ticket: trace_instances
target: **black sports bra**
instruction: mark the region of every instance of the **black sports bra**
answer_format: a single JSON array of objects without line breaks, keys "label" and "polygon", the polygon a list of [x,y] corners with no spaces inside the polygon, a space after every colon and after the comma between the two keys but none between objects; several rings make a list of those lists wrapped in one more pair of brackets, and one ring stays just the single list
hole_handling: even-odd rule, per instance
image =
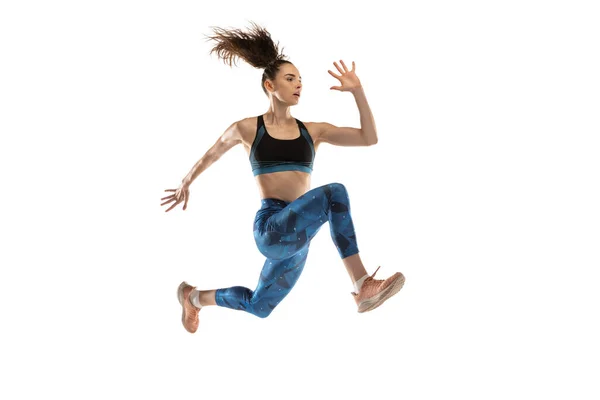
[{"label": "black sports bra", "polygon": [[250,151],[250,160],[254,176],[262,174],[284,171],[302,171],[310,174],[312,170],[315,153],[313,141],[307,129],[303,123],[296,119],[300,132],[300,136],[295,139],[289,140],[276,139],[269,135],[265,126],[263,116],[259,115],[257,122],[257,132]]}]

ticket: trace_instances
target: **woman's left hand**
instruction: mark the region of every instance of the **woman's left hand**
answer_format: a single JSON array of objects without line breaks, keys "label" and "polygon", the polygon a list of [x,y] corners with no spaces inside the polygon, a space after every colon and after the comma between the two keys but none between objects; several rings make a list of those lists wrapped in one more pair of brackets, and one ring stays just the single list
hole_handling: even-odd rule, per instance
[{"label": "woman's left hand", "polygon": [[338,75],[329,70],[328,71],[332,76],[340,81],[341,86],[333,86],[329,89],[343,91],[348,91],[353,92],[353,91],[362,87],[361,83],[359,79],[355,73],[355,61],[352,62],[352,69],[349,71],[344,62],[340,60],[342,67],[341,69],[337,62],[333,62],[335,66],[341,75]]}]

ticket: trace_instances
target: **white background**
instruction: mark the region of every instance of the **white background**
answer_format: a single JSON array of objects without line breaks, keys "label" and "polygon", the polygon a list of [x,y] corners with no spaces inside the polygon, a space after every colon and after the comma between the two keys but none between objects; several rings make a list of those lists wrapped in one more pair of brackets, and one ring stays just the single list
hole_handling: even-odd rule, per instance
[{"label": "white background", "polygon": [[[2,399],[60,398],[65,399],[211,398],[290,399],[334,398],[471,399],[599,399],[599,194],[600,16],[589,1],[517,1],[493,2],[462,1],[376,2],[334,2],[60,1],[5,1],[0,8],[0,78],[1,270],[0,283]],[[166,188],[174,188],[231,122],[267,111],[268,102],[260,88],[261,72],[242,63],[231,69],[209,53],[210,26],[246,28],[252,20],[266,27],[302,73],[305,95],[291,113],[298,119],[359,127],[359,115],[351,94],[328,89],[339,83],[327,73],[335,60],[354,61],[377,123],[379,144],[365,149],[321,145],[314,164],[313,187],[341,181],[349,192],[361,256],[370,273],[380,264],[379,278],[401,270],[408,278],[403,291],[372,313],[358,314],[351,295],[352,287],[325,226],[313,242],[305,271],[292,292],[267,319],[219,307],[202,309],[200,330],[192,336],[182,328],[175,292],[182,279],[202,288],[256,285],[264,259],[253,242],[252,221],[260,203],[247,155],[239,145],[193,182],[188,210],[165,213],[159,202]]]}]

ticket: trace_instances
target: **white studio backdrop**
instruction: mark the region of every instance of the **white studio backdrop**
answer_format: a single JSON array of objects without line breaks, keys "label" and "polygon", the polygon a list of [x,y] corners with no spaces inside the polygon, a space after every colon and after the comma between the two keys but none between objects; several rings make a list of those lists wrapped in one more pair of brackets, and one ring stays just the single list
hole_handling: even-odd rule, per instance
[{"label": "white studio backdrop", "polygon": [[[488,399],[597,399],[600,349],[598,344],[599,196],[599,16],[591,1],[555,1],[350,3],[73,1],[44,2],[6,1],[0,7],[0,163],[2,179],[0,308],[2,313],[0,398],[6,399],[205,398],[296,399],[319,398]],[[232,69],[208,54],[211,45],[202,39],[212,26],[246,28],[252,20],[268,29],[303,75],[303,97],[291,112],[297,119],[359,127],[359,114],[351,94],[328,90],[338,82],[327,73],[335,60],[354,61],[378,126],[379,144],[366,148],[321,146],[316,156],[312,187],[339,181],[348,188],[361,256],[370,273],[380,264],[379,278],[401,270],[407,283],[401,292],[372,313],[358,314],[350,293],[353,289],[325,226],[313,241],[305,270],[293,291],[267,319],[216,307],[202,309],[199,332],[191,336],[182,328],[175,290],[182,279],[202,288],[256,285],[263,260],[252,238],[252,221],[260,203],[249,161],[241,146],[234,148],[193,182],[188,210],[165,213],[160,201],[165,189],[174,188],[232,121],[266,112],[269,103],[260,88],[261,72],[243,63]]]}]

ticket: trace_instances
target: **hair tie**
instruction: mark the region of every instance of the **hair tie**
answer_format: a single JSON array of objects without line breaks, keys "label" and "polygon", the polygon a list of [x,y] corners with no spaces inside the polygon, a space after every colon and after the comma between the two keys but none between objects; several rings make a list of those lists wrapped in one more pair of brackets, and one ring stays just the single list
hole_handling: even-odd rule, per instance
[{"label": "hair tie", "polygon": [[278,60],[279,59],[275,59],[271,61],[267,64],[267,65],[265,69],[270,69]]}]

